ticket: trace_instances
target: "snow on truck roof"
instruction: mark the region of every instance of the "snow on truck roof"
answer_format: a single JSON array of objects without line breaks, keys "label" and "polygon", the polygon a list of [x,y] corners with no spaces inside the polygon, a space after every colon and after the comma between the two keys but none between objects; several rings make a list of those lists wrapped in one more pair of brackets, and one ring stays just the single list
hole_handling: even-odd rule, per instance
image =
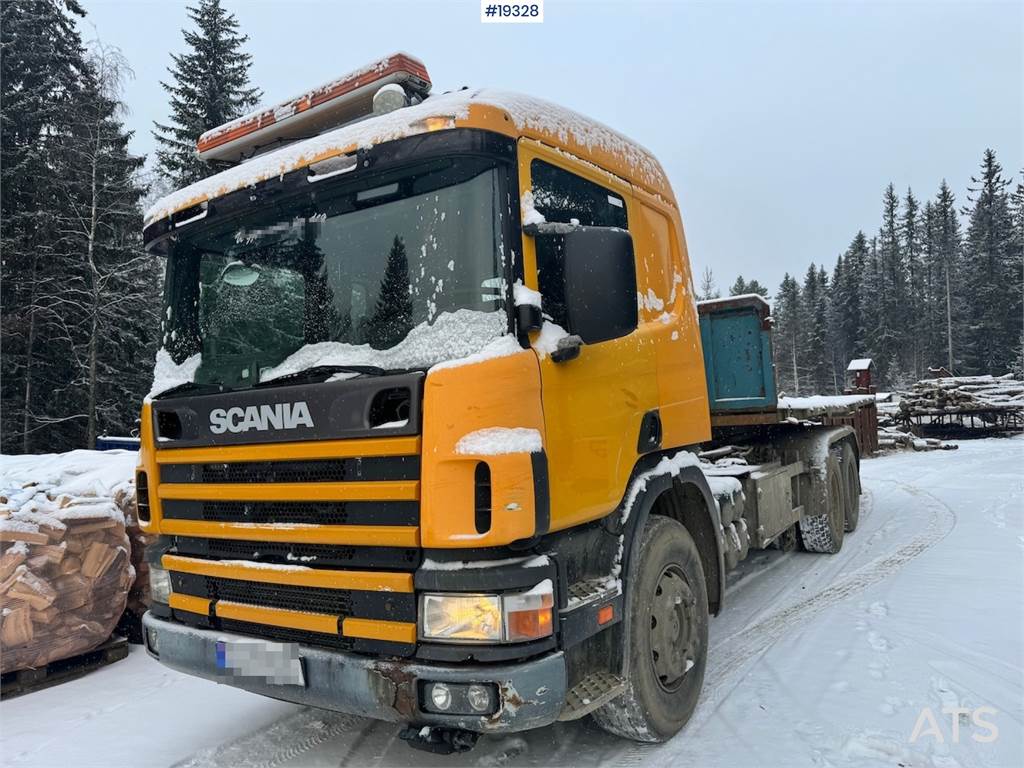
[{"label": "snow on truck roof", "polygon": [[145,226],[179,211],[327,159],[386,142],[441,128],[474,127],[533,138],[551,144],[559,144],[598,166],[670,201],[674,199],[662,166],[648,150],[603,124],[548,101],[512,92],[490,89],[467,89],[427,98],[421,103],[341,127],[262,155],[176,191],[157,201],[145,214]]}]

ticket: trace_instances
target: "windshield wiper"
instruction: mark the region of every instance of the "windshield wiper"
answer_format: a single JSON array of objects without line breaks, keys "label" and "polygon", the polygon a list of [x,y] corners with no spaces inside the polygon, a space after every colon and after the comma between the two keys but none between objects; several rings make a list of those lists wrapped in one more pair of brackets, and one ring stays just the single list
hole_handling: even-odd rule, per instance
[{"label": "windshield wiper", "polygon": [[335,373],[353,373],[363,375],[381,376],[390,372],[381,367],[368,365],[318,365],[290,374],[257,383],[254,387],[264,387],[278,385],[284,383],[291,383],[300,380],[324,376]]}]

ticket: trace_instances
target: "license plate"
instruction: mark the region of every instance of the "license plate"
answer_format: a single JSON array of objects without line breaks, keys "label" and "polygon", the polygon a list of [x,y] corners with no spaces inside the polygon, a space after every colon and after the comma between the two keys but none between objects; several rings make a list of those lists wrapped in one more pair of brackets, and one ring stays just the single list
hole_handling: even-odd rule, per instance
[{"label": "license plate", "polygon": [[293,643],[277,643],[253,639],[245,640],[217,641],[215,645],[215,658],[217,668],[227,677],[256,678],[273,685],[305,685],[304,672],[298,645]]}]

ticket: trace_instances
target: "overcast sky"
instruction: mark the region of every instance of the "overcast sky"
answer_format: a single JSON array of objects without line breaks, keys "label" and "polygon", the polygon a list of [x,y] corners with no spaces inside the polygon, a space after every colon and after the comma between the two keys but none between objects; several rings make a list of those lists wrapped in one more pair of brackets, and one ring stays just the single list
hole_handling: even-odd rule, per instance
[{"label": "overcast sky", "polygon": [[[709,3],[546,0],[544,24],[480,24],[478,0],[439,2],[322,2],[225,0],[250,38],[253,82],[263,89],[265,104],[275,102],[394,51],[405,50],[425,61],[437,92],[466,85],[511,89],[554,100],[604,122],[650,148],[666,167],[680,204],[695,274],[709,264],[723,290],[740,273],[776,288],[785,271],[802,274],[812,260],[829,267],[860,227],[872,232],[879,224],[882,189],[891,179],[903,194],[910,185],[919,197],[932,196],[946,177],[960,201],[986,147],[994,148],[1007,173],[1018,178],[1024,159],[1024,3],[930,2],[874,3]],[[151,121],[167,119],[166,93],[159,86],[173,53],[182,51],[185,2],[85,0],[84,38],[95,36],[123,50],[136,74],[125,90],[135,152],[152,152]]]}]

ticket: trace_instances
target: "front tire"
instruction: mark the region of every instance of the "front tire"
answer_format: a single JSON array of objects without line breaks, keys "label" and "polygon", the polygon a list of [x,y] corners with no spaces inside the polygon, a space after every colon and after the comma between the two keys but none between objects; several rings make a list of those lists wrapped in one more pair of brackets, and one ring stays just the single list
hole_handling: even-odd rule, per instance
[{"label": "front tire", "polygon": [[630,639],[626,690],[621,696],[596,710],[592,716],[599,726],[615,735],[643,742],[665,742],[686,724],[696,707],[704,676],[707,656],[708,608],[706,584],[698,550],[687,530],[678,521],[662,516],[651,516],[645,525],[639,550],[636,580],[629,591]]}]

